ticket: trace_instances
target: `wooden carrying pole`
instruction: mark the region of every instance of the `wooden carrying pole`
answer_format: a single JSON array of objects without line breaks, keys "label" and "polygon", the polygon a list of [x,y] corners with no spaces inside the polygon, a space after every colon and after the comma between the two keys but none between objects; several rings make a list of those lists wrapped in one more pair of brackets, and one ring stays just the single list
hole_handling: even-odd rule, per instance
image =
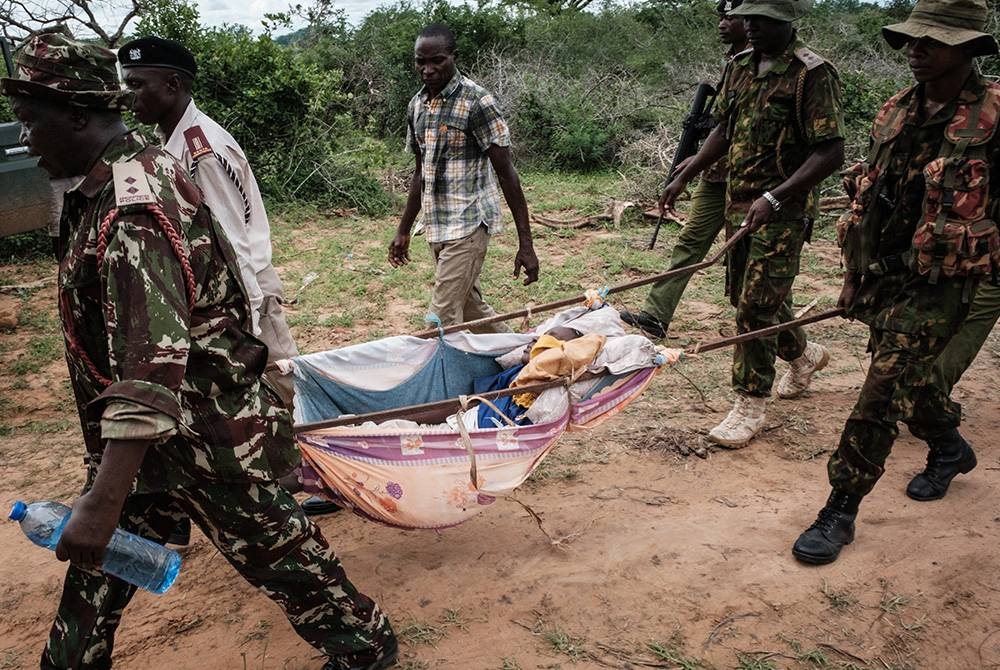
[{"label": "wooden carrying pole", "polygon": [[[355,426],[367,421],[377,422],[417,415],[427,411],[453,409],[457,410],[461,404],[460,398],[451,398],[445,400],[356,415],[348,415],[334,419],[296,425],[293,429],[296,434],[318,429],[342,426]],[[704,344],[696,344],[685,349],[685,353],[693,355],[730,346],[747,341],[776,334],[783,331],[843,315],[845,310],[837,308],[754,331],[711,341]],[[477,394],[479,397],[491,400],[500,397],[523,393],[536,393],[551,388],[568,385],[569,381],[566,377],[552,381]]]},{"label": "wooden carrying pole", "polygon": [[[458,324],[447,326],[442,329],[430,329],[414,333],[416,337],[427,338],[482,326],[498,322],[524,317],[529,317],[534,314],[579,304],[582,296],[575,296],[545,304]],[[617,293],[654,283],[669,278],[691,274],[715,264],[740,240],[748,234],[749,228],[741,226],[714,255],[702,262],[669,271],[643,279],[614,286],[608,289],[608,294]]]},{"label": "wooden carrying pole", "polygon": [[[367,421],[378,422],[420,414],[427,411],[448,409],[453,408],[457,411],[461,404],[460,398],[450,398],[445,400],[403,407],[357,415],[347,415],[334,419],[301,424],[293,427],[294,434],[319,429],[343,426],[355,426]],[[476,394],[478,397],[490,400],[505,396],[524,393],[537,393],[547,389],[566,385],[569,381],[566,377],[551,381]]]},{"label": "wooden carrying pole", "polygon": [[801,326],[844,315],[844,309],[837,308],[796,319],[754,331],[710,341],[704,344],[698,343],[685,349],[685,353],[693,355],[730,346],[762,337],[766,337]]}]

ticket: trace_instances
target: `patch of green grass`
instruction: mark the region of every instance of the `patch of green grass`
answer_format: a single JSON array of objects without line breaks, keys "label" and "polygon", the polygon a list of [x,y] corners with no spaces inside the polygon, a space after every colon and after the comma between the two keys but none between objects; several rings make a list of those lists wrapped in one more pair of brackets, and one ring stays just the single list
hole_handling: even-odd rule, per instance
[{"label": "patch of green grass", "polygon": [[895,594],[890,591],[891,585],[887,579],[880,578],[879,583],[883,590],[879,605],[880,609],[887,614],[898,614],[910,604],[911,600],[907,595]]},{"label": "patch of green grass", "polygon": [[400,638],[408,644],[413,645],[424,645],[433,646],[447,635],[446,631],[434,625],[412,621],[410,624],[399,630],[398,634]]},{"label": "patch of green grass", "polygon": [[26,330],[29,329],[39,331],[43,333],[56,333],[60,331],[60,327],[58,318],[56,314],[46,309],[39,308],[26,301],[22,305],[18,318],[19,322],[18,328]]},{"label": "patch of green grass", "polygon": [[74,422],[67,419],[55,419],[53,420],[38,420],[28,422],[17,427],[18,430],[31,434],[52,434],[64,432],[74,426]]},{"label": "patch of green grass", "polygon": [[441,623],[445,626],[458,628],[464,631],[468,631],[468,623],[464,618],[460,609],[445,609],[442,614],[441,619]]},{"label": "patch of green grass", "polygon": [[61,337],[56,335],[41,335],[31,339],[24,353],[15,361],[11,365],[9,369],[12,374],[21,375],[38,373],[42,368],[55,361],[61,359],[63,352],[63,342]]},{"label": "patch of green grass", "polygon": [[516,660],[505,657],[501,659],[501,663],[498,670],[523,670],[519,663]]},{"label": "patch of green grass", "polygon": [[738,664],[735,670],[779,670],[777,664],[765,656],[756,656],[749,654],[737,653]]},{"label": "patch of green grass", "polygon": [[700,670],[706,667],[701,660],[688,657],[678,649],[676,644],[664,644],[657,642],[652,642],[647,644],[647,648],[660,660],[670,663],[671,667],[675,667],[679,670]]},{"label": "patch of green grass", "polygon": [[620,175],[610,172],[583,173],[550,171],[540,172],[527,171],[520,175],[522,183],[531,211],[538,213],[555,212],[561,210],[573,210],[575,216],[598,214],[604,211],[612,198],[621,198],[622,182]]},{"label": "patch of green grass", "polygon": [[828,601],[830,609],[836,612],[845,612],[851,609],[859,600],[847,590],[840,590],[834,589],[825,579],[822,584],[821,591]]},{"label": "patch of green grass", "polygon": [[543,637],[554,652],[566,655],[575,661],[585,657],[586,653],[582,646],[584,642],[583,638],[573,636],[555,627],[543,633]]},{"label": "patch of green grass", "polygon": [[802,663],[808,663],[813,668],[828,668],[830,661],[824,652],[819,649],[814,649],[798,655],[797,660]]}]

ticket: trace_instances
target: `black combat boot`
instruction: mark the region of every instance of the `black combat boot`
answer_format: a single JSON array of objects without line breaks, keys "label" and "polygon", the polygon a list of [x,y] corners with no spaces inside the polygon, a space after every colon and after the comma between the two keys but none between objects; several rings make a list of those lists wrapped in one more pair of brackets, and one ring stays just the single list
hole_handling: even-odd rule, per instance
[{"label": "black combat boot", "polygon": [[341,510],[341,506],[334,502],[317,496],[311,496],[301,503],[301,507],[304,513],[308,516],[317,516],[332,513]]},{"label": "black combat boot", "polygon": [[854,538],[855,520],[861,497],[834,489],[831,493],[824,507],[813,524],[799,536],[792,548],[793,554],[799,561],[810,564],[819,565],[831,563],[837,559],[843,546],[851,543]]},{"label": "black combat boot", "polygon": [[919,501],[928,501],[940,499],[945,495],[953,478],[959,474],[966,474],[976,467],[977,460],[973,449],[960,434],[957,429],[953,429],[928,441],[929,452],[925,469],[911,480],[906,490],[907,495],[912,499]]},{"label": "black combat boot", "polygon": [[337,658],[330,658],[323,667],[323,670],[383,670],[395,666],[398,661],[398,644],[394,636],[386,646],[386,648],[374,662],[358,665],[339,662]]},{"label": "black combat boot", "polygon": [[621,320],[628,324],[639,328],[644,331],[647,335],[657,339],[662,339],[666,337],[666,326],[656,317],[644,311],[634,312],[624,309],[620,309],[619,313]]}]

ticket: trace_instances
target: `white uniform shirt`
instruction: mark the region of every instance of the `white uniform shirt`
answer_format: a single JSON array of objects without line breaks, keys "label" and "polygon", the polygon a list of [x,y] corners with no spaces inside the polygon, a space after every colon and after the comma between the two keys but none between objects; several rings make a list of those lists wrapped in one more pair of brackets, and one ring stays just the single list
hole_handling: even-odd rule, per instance
[{"label": "white uniform shirt", "polygon": [[[205,202],[224,230],[238,255],[241,272],[251,305],[254,334],[260,336],[260,310],[266,295],[280,295],[281,288],[272,265],[272,252],[268,219],[258,186],[244,152],[234,138],[218,124],[198,109],[192,99],[170,137],[166,138],[158,127],[155,131],[165,150],[176,158],[189,173],[195,160],[184,133],[193,127],[199,127],[215,155],[206,153],[199,158],[194,180],[204,194]],[[242,185],[243,194],[236,185],[233,177]],[[233,175],[227,174],[225,163],[231,168]]]}]

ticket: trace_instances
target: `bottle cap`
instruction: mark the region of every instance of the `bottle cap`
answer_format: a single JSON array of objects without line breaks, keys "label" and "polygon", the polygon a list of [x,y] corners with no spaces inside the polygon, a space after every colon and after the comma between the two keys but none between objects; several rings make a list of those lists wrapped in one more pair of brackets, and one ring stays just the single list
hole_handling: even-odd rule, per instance
[{"label": "bottle cap", "polygon": [[20,521],[25,518],[28,508],[27,504],[19,500],[14,503],[9,516],[9,520]]}]

